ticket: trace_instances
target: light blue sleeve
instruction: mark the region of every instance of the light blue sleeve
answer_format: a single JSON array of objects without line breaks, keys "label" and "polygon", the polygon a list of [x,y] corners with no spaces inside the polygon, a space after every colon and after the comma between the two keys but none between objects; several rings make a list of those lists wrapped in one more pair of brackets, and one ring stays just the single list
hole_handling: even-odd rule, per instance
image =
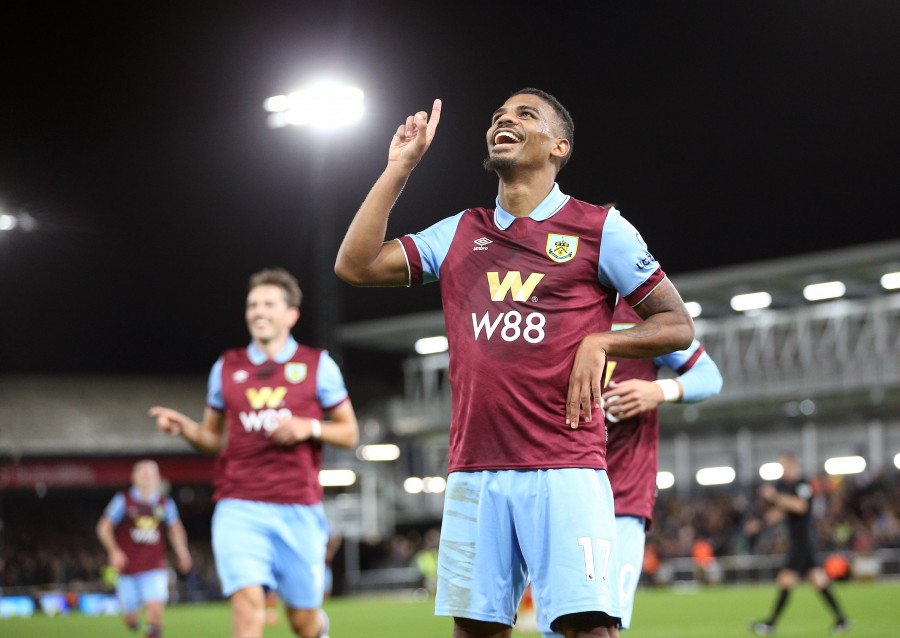
[{"label": "light blue sleeve", "polygon": [[111,520],[114,525],[118,525],[123,520],[126,509],[126,503],[124,495],[120,492],[115,494],[115,495],[107,506],[104,511],[104,515]]},{"label": "light blue sleeve", "polygon": [[659,267],[636,228],[625,219],[616,208],[610,208],[602,232],[598,270],[599,283],[618,291],[622,297],[628,296],[649,278]]},{"label": "light blue sleeve", "polygon": [[[707,353],[703,351],[694,363],[692,367],[676,378],[682,387],[683,394],[681,402],[686,403],[700,402],[719,393],[723,384],[723,378],[716,364]],[[677,368],[667,364],[663,367],[669,367],[676,370],[683,365],[683,361]],[[669,358],[673,355],[666,355],[656,360]],[[677,355],[684,351],[672,354]],[[695,340],[695,344],[699,345]]]},{"label": "light blue sleeve", "polygon": [[430,283],[438,280],[441,265],[449,250],[461,217],[465,211],[444,219],[424,230],[410,236],[419,252],[422,264],[423,276],[423,283]]},{"label": "light blue sleeve", "polygon": [[177,508],[172,498],[164,498],[164,520],[167,525],[171,525],[179,520],[179,516]]},{"label": "light blue sleeve", "polygon": [[326,409],[333,407],[342,402],[348,395],[339,367],[330,356],[327,351],[323,351],[320,357],[317,374],[316,387],[317,398],[321,406]]},{"label": "light blue sleeve", "polygon": [[225,411],[225,402],[222,390],[222,379],[223,359],[220,357],[213,366],[209,376],[208,383],[207,404],[212,407],[222,411]]}]

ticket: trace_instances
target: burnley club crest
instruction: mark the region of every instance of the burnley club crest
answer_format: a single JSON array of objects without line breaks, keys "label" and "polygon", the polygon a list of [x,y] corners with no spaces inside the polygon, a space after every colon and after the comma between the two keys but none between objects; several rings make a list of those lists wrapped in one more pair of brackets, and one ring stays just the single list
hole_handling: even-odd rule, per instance
[{"label": "burnley club crest", "polygon": [[548,256],[556,262],[561,263],[571,260],[576,255],[579,237],[554,234],[548,234],[547,246],[546,251]]}]

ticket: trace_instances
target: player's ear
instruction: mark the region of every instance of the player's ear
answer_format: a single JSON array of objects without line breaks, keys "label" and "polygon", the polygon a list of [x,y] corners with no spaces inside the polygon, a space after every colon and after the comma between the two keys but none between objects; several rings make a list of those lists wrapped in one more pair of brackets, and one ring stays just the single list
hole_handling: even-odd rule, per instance
[{"label": "player's ear", "polygon": [[553,145],[551,148],[551,157],[555,157],[561,159],[565,158],[568,154],[571,146],[569,140],[562,138],[555,138]]},{"label": "player's ear", "polygon": [[299,308],[292,307],[289,309],[290,313],[290,324],[292,328],[298,321],[300,317],[300,312]]}]

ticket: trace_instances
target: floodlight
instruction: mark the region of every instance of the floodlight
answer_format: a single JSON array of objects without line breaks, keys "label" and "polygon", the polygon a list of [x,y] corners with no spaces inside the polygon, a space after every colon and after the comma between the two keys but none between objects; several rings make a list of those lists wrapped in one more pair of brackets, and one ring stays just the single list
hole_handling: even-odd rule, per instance
[{"label": "floodlight", "polygon": [[352,485],[356,482],[356,473],[348,469],[336,469],[332,470],[321,470],[319,473],[319,483],[324,487],[346,487]]},{"label": "floodlight", "polygon": [[442,477],[438,476],[436,477],[425,477],[423,480],[423,491],[427,493],[443,493],[446,488],[446,480]]},{"label": "floodlight", "polygon": [[846,291],[846,287],[844,283],[840,281],[827,282],[812,284],[805,286],[803,290],[803,296],[810,301],[816,301],[842,297]]},{"label": "floodlight", "polygon": [[702,312],[702,308],[701,304],[697,302],[690,301],[684,303],[692,319],[700,316]]},{"label": "floodlight", "polygon": [[709,467],[698,470],[696,474],[696,479],[699,484],[705,486],[729,484],[735,480],[736,474],[734,468],[727,466]]},{"label": "floodlight", "polygon": [[674,474],[670,472],[666,471],[657,472],[656,483],[658,489],[667,489],[671,488],[674,484],[675,480]]},{"label": "floodlight", "polygon": [[900,272],[891,272],[883,275],[880,280],[881,285],[886,289],[892,290],[900,288]]},{"label": "floodlight", "polygon": [[363,107],[364,93],[358,88],[333,82],[320,82],[309,87],[286,95],[277,95],[266,99],[263,105],[264,109],[270,112],[269,123],[270,127],[280,127],[288,125],[301,126],[307,125],[322,129],[333,129],[353,123],[361,119],[364,111]]},{"label": "floodlight", "polygon": [[830,475],[858,474],[864,471],[866,467],[866,462],[864,458],[860,456],[849,456],[845,457],[833,457],[826,460],[824,466],[825,471]]},{"label": "floodlight", "polygon": [[357,458],[364,461],[393,461],[400,457],[400,449],[397,445],[391,444],[373,444],[361,446],[357,449],[356,454]]},{"label": "floodlight", "polygon": [[403,487],[406,492],[412,494],[417,494],[422,492],[424,488],[424,484],[422,479],[418,477],[408,477],[403,483]]},{"label": "floodlight", "polygon": [[736,311],[746,311],[766,308],[771,305],[772,297],[768,292],[762,291],[760,292],[741,294],[733,296],[730,302],[731,307]]},{"label": "floodlight", "polygon": [[783,475],[784,469],[780,463],[776,462],[768,462],[759,467],[759,474],[762,479],[768,481],[780,479]]},{"label": "floodlight", "polygon": [[15,216],[7,214],[0,214],[0,231],[5,231],[12,230],[16,227],[17,223],[17,219]]},{"label": "floodlight", "polygon": [[437,336],[418,339],[415,343],[415,349],[417,353],[423,355],[440,353],[448,350],[448,339],[444,336]]}]

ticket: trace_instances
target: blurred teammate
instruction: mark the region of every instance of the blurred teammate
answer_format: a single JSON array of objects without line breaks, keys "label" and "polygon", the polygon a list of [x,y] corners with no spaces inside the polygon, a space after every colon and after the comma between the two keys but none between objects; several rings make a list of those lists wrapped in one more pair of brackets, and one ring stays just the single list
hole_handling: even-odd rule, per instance
[{"label": "blurred teammate", "polygon": [[779,456],[778,461],[783,468],[783,475],[776,485],[767,484],[760,487],[760,496],[771,506],[764,518],[768,524],[774,523],[786,518],[790,542],[786,566],[776,575],[776,584],[779,591],[775,606],[770,616],[765,620],[754,624],[752,628],[757,635],[769,635],[774,632],[776,623],[788,600],[791,591],[801,576],[805,575],[810,583],[819,591],[835,615],[835,621],[831,629],[832,633],[842,633],[849,630],[853,624],[844,615],[830,588],[830,581],[815,556],[815,539],[811,514],[812,488],[803,478],[801,464],[791,452],[785,452]]},{"label": "blurred teammate", "polygon": [[[266,623],[266,587],[276,591],[285,604],[286,613],[293,632],[304,638],[327,636],[328,618],[321,609],[328,531],[322,504],[323,491],[318,479],[324,443],[346,448],[355,446],[359,438],[356,418],[339,369],[327,352],[299,344],[290,334],[300,315],[301,292],[295,278],[282,268],[258,272],[250,278],[245,317],[252,340],[248,347],[226,351],[211,369],[205,415],[200,425],[175,410],[156,406],[149,411],[162,431],[181,436],[200,451],[219,454],[215,466],[215,510],[212,526],[213,549],[223,592],[231,602],[234,638],[260,638]],[[331,422],[321,422],[327,414]]]},{"label": "blurred teammate", "polygon": [[[644,555],[645,531],[651,529],[657,490],[659,424],[657,407],[664,402],[698,402],[717,394],[722,388],[722,377],[715,363],[695,338],[689,348],[652,359],[634,360],[610,358],[606,371],[608,381],[604,394],[604,406],[608,423],[607,460],[609,477],[614,497],[618,545],[618,574],[622,608],[621,629],[628,629],[631,624],[635,592],[640,578]],[[643,320],[628,304],[618,303],[613,314],[613,330],[632,328]],[[547,620],[539,613],[539,627],[544,636],[551,636]],[[673,379],[658,379],[661,369],[669,369],[680,375]]]},{"label": "blurred teammate", "polygon": [[[616,540],[611,491],[605,469],[605,426],[599,404],[606,356],[646,358],[688,347],[694,326],[679,296],[634,229],[615,209],[580,202],[562,193],[554,179],[571,154],[574,126],[568,112],[553,96],[533,88],[517,92],[494,112],[488,131],[486,168],[499,176],[499,192],[495,209],[473,208],[439,222],[421,233],[384,243],[388,215],[409,176],[429,146],[437,128],[441,105],[436,99],[430,120],[423,111],[408,117],[392,138],[387,165],[353,220],[339,252],[335,272],[354,285],[415,285],[440,280],[450,351],[452,407],[448,477],[439,551],[436,614],[455,617],[454,636],[508,637],[528,577],[532,579],[535,595],[557,629],[567,636],[616,636],[620,612],[615,570]],[[610,331],[617,289],[646,321],[632,329]]]},{"label": "blurred teammate", "polygon": [[140,610],[145,609],[148,638],[160,638],[163,634],[162,623],[164,607],[169,598],[168,575],[165,548],[161,527],[165,523],[169,539],[177,558],[179,571],[186,573],[191,569],[191,557],[188,549],[186,532],[179,518],[176,506],[170,497],[161,495],[159,470],[156,461],[142,460],[133,465],[132,486],[127,490],[117,493],[107,506],[96,527],[97,536],[107,552],[109,565],[117,571],[116,592],[123,610],[125,624],[134,631],[140,629]]}]

